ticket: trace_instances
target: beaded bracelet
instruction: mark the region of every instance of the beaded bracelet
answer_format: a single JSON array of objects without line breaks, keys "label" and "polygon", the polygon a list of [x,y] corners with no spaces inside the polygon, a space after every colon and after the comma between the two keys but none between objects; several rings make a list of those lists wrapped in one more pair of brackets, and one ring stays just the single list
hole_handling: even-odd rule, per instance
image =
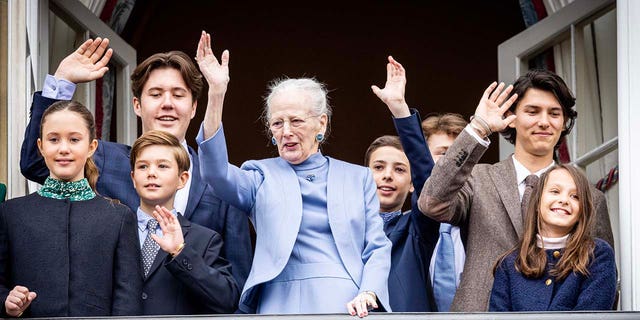
[{"label": "beaded bracelet", "polygon": [[482,131],[484,131],[485,135],[485,137],[487,137],[493,133],[490,127],[486,121],[481,117],[479,116],[474,115],[470,117],[470,123],[471,121],[473,127],[476,128],[478,127],[473,126],[473,121],[474,119],[478,121],[476,122],[483,128],[478,128]]}]

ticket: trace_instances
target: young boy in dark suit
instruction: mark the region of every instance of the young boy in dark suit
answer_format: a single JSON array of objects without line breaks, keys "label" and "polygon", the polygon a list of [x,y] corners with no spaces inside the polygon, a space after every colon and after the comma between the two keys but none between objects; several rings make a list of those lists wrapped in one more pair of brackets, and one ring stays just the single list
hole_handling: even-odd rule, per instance
[{"label": "young boy in dark suit", "polygon": [[239,294],[237,284],[232,275],[230,264],[219,255],[223,244],[221,236],[212,230],[190,222],[174,209],[174,199],[177,191],[185,186],[189,176],[189,156],[176,137],[164,131],[153,130],[145,133],[135,141],[131,151],[131,175],[134,186],[140,198],[140,205],[137,211],[137,224],[142,256],[141,257],[145,281],[142,294],[144,315],[178,315],[216,313],[231,313],[236,310]]}]

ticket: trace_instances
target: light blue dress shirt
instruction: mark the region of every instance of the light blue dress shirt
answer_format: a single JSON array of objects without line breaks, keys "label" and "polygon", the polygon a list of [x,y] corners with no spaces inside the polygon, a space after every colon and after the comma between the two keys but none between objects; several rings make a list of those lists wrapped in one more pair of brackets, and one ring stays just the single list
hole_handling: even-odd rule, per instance
[{"label": "light blue dress shirt", "polygon": [[63,79],[57,79],[51,75],[47,75],[43,87],[42,92],[42,96],[47,98],[61,100],[71,100],[77,86],[73,83]]},{"label": "light blue dress shirt", "polygon": [[[147,236],[148,232],[147,224],[149,220],[153,219],[152,215],[145,213],[139,206],[136,213],[137,219],[139,239],[140,248],[142,248],[144,242]],[[162,230],[158,224],[156,233],[159,237],[163,236]],[[177,212],[175,209],[170,212],[177,217]]]}]

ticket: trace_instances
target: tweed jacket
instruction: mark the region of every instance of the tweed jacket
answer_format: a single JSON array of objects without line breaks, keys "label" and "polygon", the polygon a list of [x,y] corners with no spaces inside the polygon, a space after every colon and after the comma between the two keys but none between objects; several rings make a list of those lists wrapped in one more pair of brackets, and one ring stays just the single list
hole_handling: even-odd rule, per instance
[{"label": "tweed jacket", "polygon": [[[463,274],[450,311],[479,312],[486,311],[493,282],[492,268],[499,255],[513,248],[517,243],[523,232],[523,221],[515,170],[511,157],[492,165],[477,163],[487,148],[481,144],[465,129],[456,139],[445,155],[436,164],[422,191],[419,201],[420,210],[437,221],[450,223],[467,229],[466,258]],[[596,212],[593,236],[606,240],[613,248],[613,237],[604,194],[592,187],[593,198]]]},{"label": "tweed jacket", "polygon": [[513,252],[504,259],[496,270],[494,283],[491,294],[489,311],[548,311],[611,310],[615,301],[617,276],[613,249],[604,241],[596,238],[593,256],[588,266],[589,276],[572,273],[562,280],[558,281],[548,274],[550,267],[558,262],[564,250],[545,250],[547,254],[547,267],[543,276],[536,279],[526,278],[514,268],[517,251]]},{"label": "tweed jacket", "polygon": [[[234,207],[214,196],[210,187],[200,178],[198,153],[189,146],[188,150],[192,160],[191,182],[187,204],[184,216],[191,221],[215,231],[221,235],[224,241],[221,255],[232,263],[232,272],[239,286],[242,286],[249,272],[252,258],[252,250],[249,229],[249,222],[244,214]],[[93,156],[94,161],[100,173],[96,188],[98,193],[107,197],[118,200],[135,212],[139,205],[139,198],[135,189],[130,175],[131,169],[129,156],[131,147],[123,144],[99,140],[98,147]],[[39,136],[41,118],[45,110],[58,100],[43,97],[40,92],[36,92],[33,97],[30,121],[25,131],[25,135],[21,150],[20,163],[21,172],[29,180],[41,183],[49,176],[49,171],[37,148],[36,141]]]},{"label": "tweed jacket", "polygon": [[[290,164],[280,157],[268,159],[247,161],[241,168],[229,164],[223,127],[221,126],[214,136],[203,142],[202,127],[198,137],[202,160],[201,171],[204,180],[211,184],[216,195],[244,211],[249,212],[257,234],[255,255],[251,271],[242,292],[239,307],[242,312],[255,313],[259,285],[273,279],[282,272],[291,255],[302,219],[302,199],[298,178]],[[341,259],[347,271],[360,291],[374,291],[384,309],[390,312],[387,282],[390,266],[391,243],[384,235],[382,220],[379,215],[379,203],[372,175],[368,168],[330,158],[327,185],[327,207],[329,224]],[[326,294],[331,295],[332,288],[326,287]]]},{"label": "tweed jacket", "polygon": [[[52,317],[56,316],[73,317],[104,316],[116,315],[129,316],[141,314],[142,273],[139,260],[140,251],[136,231],[135,215],[125,206],[97,196],[91,200],[75,201],[52,199],[33,194],[10,200],[0,205],[0,299],[4,302],[9,292],[16,285],[21,285],[36,293],[37,297],[25,311],[24,317]],[[2,314],[6,316],[3,302]]]}]

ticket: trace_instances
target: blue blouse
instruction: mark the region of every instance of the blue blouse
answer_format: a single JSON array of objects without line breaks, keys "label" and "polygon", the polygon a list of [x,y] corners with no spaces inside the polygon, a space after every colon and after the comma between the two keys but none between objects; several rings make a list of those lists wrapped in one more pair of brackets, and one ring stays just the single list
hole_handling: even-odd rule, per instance
[{"label": "blue blouse", "polygon": [[[301,164],[295,165],[290,164],[298,179],[302,201],[302,216],[296,239],[289,258],[281,273],[272,280],[262,285],[261,297],[257,313],[280,314],[311,313],[333,313],[344,312],[346,303],[352,299],[358,293],[358,289],[341,261],[336,242],[329,223],[329,215],[327,209],[327,183],[329,164],[329,160],[319,152],[311,156]],[[337,292],[329,296],[325,294],[326,288],[334,288]]]},{"label": "blue blouse", "polygon": [[[327,208],[327,189],[328,161],[319,151],[300,164],[292,166],[298,177],[302,198],[303,209],[302,214],[302,220],[296,241],[288,264],[323,263],[334,263],[341,264],[339,254],[329,224]],[[343,275],[348,276],[346,269]]]}]

